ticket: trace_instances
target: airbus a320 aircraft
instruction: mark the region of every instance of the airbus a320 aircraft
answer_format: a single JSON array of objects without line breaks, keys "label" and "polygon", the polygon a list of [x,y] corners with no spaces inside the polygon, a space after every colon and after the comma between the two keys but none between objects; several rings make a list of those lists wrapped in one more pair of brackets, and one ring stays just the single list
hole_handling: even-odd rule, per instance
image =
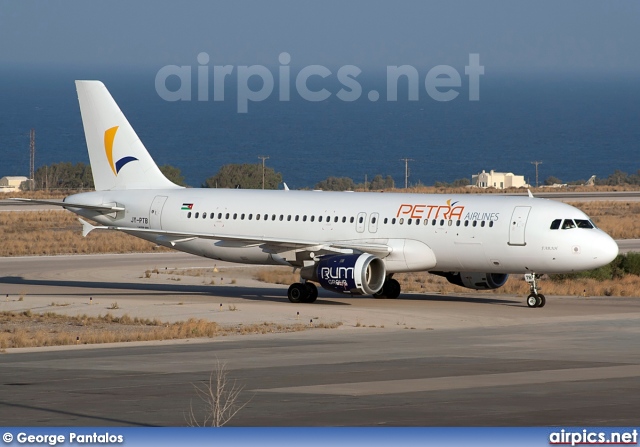
[{"label": "airbus a320 aircraft", "polygon": [[471,289],[495,289],[504,285],[509,274],[524,274],[532,290],[526,301],[529,307],[544,307],[545,297],[537,291],[539,274],[572,272],[600,267],[612,261],[619,252],[615,241],[595,226],[583,212],[566,204],[532,197],[477,195],[434,195],[412,194],[183,188],[170,182],[161,172],[104,85],[98,81],[76,81],[77,90],[96,191],[68,196],[63,202],[36,201],[59,205],[98,224],[94,225],[82,219],[84,237],[94,229],[118,230],[170,248],[217,260],[254,264],[287,265],[300,270],[300,282],[289,286],[288,297],[291,302],[313,303],[319,294],[315,284],[337,293],[398,297],[401,290],[393,275],[402,272],[426,271],[443,276],[450,282]]}]

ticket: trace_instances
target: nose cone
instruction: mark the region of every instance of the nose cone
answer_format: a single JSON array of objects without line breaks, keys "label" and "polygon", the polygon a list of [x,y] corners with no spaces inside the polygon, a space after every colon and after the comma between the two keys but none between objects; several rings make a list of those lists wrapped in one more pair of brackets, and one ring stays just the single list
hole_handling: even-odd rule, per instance
[{"label": "nose cone", "polygon": [[619,253],[619,248],[616,242],[610,236],[603,232],[602,232],[599,238],[597,238],[597,242],[596,248],[598,253],[597,258],[598,264],[603,265],[608,264],[614,260]]}]

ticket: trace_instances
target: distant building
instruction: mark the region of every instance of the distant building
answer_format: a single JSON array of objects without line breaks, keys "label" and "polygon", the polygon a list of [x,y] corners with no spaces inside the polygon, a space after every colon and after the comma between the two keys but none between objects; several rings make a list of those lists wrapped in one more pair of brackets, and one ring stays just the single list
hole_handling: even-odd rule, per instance
[{"label": "distant building", "polygon": [[30,181],[27,177],[21,176],[6,176],[1,178],[0,179],[0,193],[5,192],[15,192],[20,190],[23,183]]},{"label": "distant building", "polygon": [[487,188],[492,187],[498,189],[514,188],[529,187],[529,186],[525,181],[523,176],[515,175],[511,173],[496,172],[492,170],[488,173],[483,170],[481,173],[472,176],[472,185],[482,188]]}]

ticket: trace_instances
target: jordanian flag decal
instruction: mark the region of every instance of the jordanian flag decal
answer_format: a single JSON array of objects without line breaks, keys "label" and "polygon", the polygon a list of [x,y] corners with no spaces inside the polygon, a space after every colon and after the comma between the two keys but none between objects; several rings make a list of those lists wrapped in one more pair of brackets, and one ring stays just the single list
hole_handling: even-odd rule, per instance
[{"label": "jordanian flag decal", "polygon": [[193,206],[193,203],[183,203],[182,206],[181,210],[192,210]]}]

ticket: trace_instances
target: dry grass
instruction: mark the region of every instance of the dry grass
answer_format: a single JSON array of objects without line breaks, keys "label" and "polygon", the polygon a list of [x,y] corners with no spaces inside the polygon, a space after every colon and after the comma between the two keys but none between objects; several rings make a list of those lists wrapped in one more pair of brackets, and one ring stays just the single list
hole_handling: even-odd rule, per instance
[{"label": "dry grass", "polygon": [[[620,279],[610,280],[597,280],[589,278],[583,278],[559,281],[553,281],[545,276],[538,284],[542,294],[550,295],[571,296],[640,296],[640,276],[634,275],[628,275]],[[448,294],[468,293],[472,290],[451,284],[444,278],[424,272],[408,273],[393,275],[400,282],[403,292],[435,293]],[[506,284],[498,289],[486,291],[473,291],[473,293],[488,294],[510,294],[526,296],[529,292],[529,286],[524,280],[522,275],[510,275]]]},{"label": "dry grass", "polygon": [[267,283],[285,285],[289,285],[300,281],[299,273],[294,273],[290,267],[274,267],[272,268],[262,268],[256,271],[254,278],[259,281]]},{"label": "dry grass", "polygon": [[119,232],[92,232],[86,238],[82,236],[82,226],[78,221],[76,215],[64,210],[44,211],[0,212],[0,240],[6,241],[0,245],[0,256],[49,255],[68,254],[148,252],[155,250],[169,250],[162,247],[158,247],[147,241]]},{"label": "dry grass", "polygon": [[[539,282],[542,293],[550,295],[581,296],[586,293],[587,296],[640,296],[640,276],[634,275],[628,275],[621,279],[600,281],[593,279],[576,279],[560,281],[553,281],[546,277]],[[413,273],[404,273],[393,275],[401,284],[403,293],[428,293],[451,294],[470,293],[472,290],[451,284],[445,278],[425,272],[417,272]],[[254,278],[265,283],[281,284],[288,285],[299,281],[299,275],[291,273],[291,269],[273,267],[275,268],[264,268],[257,271]],[[512,294],[526,296],[529,292],[529,286],[524,280],[522,275],[511,275],[505,285],[498,289],[486,291],[473,291],[473,293],[490,294]]]},{"label": "dry grass", "polygon": [[[265,322],[257,324],[229,326],[222,326],[217,323],[201,319],[190,319],[184,322],[164,323],[157,320],[134,318],[124,315],[120,317],[110,314],[94,317],[85,315],[77,316],[68,316],[49,312],[37,315],[28,310],[20,313],[12,312],[0,312],[0,349],[24,347],[71,345],[72,344],[88,344],[196,338],[208,338],[238,334],[260,334],[301,331],[307,328],[301,324],[288,325]],[[336,328],[340,323],[314,325],[315,328]]]},{"label": "dry grass", "polygon": [[593,201],[589,202],[571,203],[571,205],[581,210],[591,217],[595,224],[606,232],[615,239],[631,239],[640,238],[640,225],[637,224],[640,219],[640,202],[604,201]]}]

